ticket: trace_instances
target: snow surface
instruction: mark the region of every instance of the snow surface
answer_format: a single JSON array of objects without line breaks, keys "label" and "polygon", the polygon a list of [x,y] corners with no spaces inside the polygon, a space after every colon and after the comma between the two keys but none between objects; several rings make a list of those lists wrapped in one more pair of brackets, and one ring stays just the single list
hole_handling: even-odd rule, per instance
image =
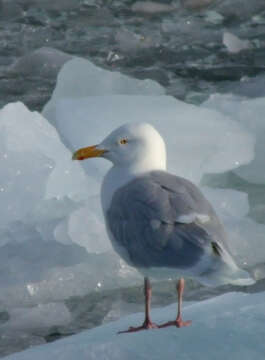
[{"label": "snow surface", "polygon": [[[210,359],[221,360],[225,358],[230,360],[264,360],[265,314],[265,292],[255,294],[230,293],[208,300],[188,305],[184,308],[183,316],[186,320],[193,319],[190,327],[178,329],[174,327],[164,329],[144,331],[132,334],[117,334],[118,331],[128,329],[129,326],[137,326],[143,322],[143,314],[135,314],[112,323],[92,329],[45,346],[38,346],[20,353],[14,354],[5,358],[12,360],[44,360],[48,359],[81,360],[103,359],[107,360],[166,359],[191,360],[200,360]],[[152,310],[152,318],[154,322],[163,323],[174,319],[176,315],[176,303],[165,308]]]}]

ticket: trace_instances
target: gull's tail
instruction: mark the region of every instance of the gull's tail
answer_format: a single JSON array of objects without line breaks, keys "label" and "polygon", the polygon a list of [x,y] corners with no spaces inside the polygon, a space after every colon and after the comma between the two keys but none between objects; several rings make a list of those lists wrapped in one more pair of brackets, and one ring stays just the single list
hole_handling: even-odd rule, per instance
[{"label": "gull's tail", "polygon": [[201,276],[201,280],[205,285],[212,286],[216,286],[228,284],[239,286],[247,286],[252,285],[256,282],[254,278],[252,278],[248,272],[244,270],[237,267],[232,269],[227,266],[222,266],[222,268],[216,269],[208,273],[206,273]]},{"label": "gull's tail", "polygon": [[240,286],[246,286],[253,285],[256,281],[247,271],[240,268],[237,265],[230,254],[222,247],[218,243],[212,244],[214,251],[215,256],[215,260],[211,269],[211,271],[203,274],[202,279],[203,282],[208,285],[219,285],[230,284]]},{"label": "gull's tail", "polygon": [[224,277],[224,281],[225,279],[227,284],[228,283],[234,285],[243,286],[252,285],[256,282],[247,271],[242,269],[238,267],[231,255],[224,249],[222,249],[222,255],[223,265],[220,270],[220,272]]},{"label": "gull's tail", "polygon": [[238,271],[230,272],[229,277],[227,277],[227,282],[233,285],[241,286],[245,286],[252,285],[256,282],[250,275],[248,272],[239,268],[236,270]]}]

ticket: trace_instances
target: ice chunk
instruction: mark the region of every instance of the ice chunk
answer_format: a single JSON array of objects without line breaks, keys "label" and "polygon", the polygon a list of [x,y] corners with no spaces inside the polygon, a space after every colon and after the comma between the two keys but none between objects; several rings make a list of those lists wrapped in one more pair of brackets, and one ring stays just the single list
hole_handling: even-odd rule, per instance
[{"label": "ice chunk", "polygon": [[[95,178],[85,175],[79,163],[72,162],[70,153],[61,142],[55,129],[38,113],[29,111],[22,103],[6,105],[0,112],[0,131],[1,135],[0,150],[1,174],[0,209],[1,214],[0,225],[1,266],[0,279],[1,290],[0,301],[5,308],[47,301],[60,300],[72,295],[79,295],[93,290],[99,282],[105,287],[117,286],[123,278],[124,267],[110,249],[110,243],[106,235],[101,212],[99,199],[91,196],[98,193],[100,184]],[[132,282],[140,276],[132,275]],[[96,252],[100,258],[94,258]]]},{"label": "ice chunk", "polygon": [[68,234],[71,239],[73,243],[77,243],[81,246],[85,247],[88,253],[100,253],[112,250],[112,248],[106,232],[105,226],[101,212],[100,197],[96,196],[88,200],[85,206],[79,209],[72,213],[69,219],[68,226]]},{"label": "ice chunk", "polygon": [[[27,186],[32,188],[37,187],[38,179],[26,174],[23,175],[24,168],[23,163],[31,161],[31,168],[34,172],[34,168],[32,165],[34,161],[34,157],[37,157],[36,162],[39,162],[39,166],[48,173],[45,190],[45,198],[69,196],[82,193],[87,186],[95,186],[94,182],[89,182],[87,177],[84,174],[81,167],[71,161],[71,154],[62,144],[56,131],[41,115],[36,112],[31,112],[21,103],[7,105],[0,113],[0,126],[3,128],[1,144],[6,144],[1,151],[2,154],[1,159],[7,165],[11,165],[13,170],[17,172],[11,182],[19,183],[24,179],[28,181]],[[11,159],[9,163],[9,151],[20,159],[20,167],[13,167]],[[44,178],[42,174],[39,178],[41,184]],[[40,160],[40,157],[46,158],[45,162]],[[27,151],[34,154],[26,154]],[[34,174],[38,174],[35,170]]]},{"label": "ice chunk", "polygon": [[205,20],[208,22],[216,25],[217,24],[221,24],[223,22],[224,18],[222,15],[217,12],[212,10],[207,10],[209,11],[205,11]]},{"label": "ice chunk", "polygon": [[137,1],[131,6],[132,11],[142,13],[151,15],[152,14],[165,13],[174,11],[176,9],[173,5],[169,4],[165,4],[157,2],[151,1]]},{"label": "ice chunk", "polygon": [[72,211],[70,215],[66,217],[58,224],[54,230],[55,239],[62,244],[77,244],[85,248],[88,253],[100,253],[112,250],[110,242],[106,233],[100,202],[100,198],[98,195],[89,197],[85,203],[79,206],[76,210]]},{"label": "ice chunk", "polygon": [[[42,360],[57,358],[72,360],[102,359],[111,360],[126,359],[130,360],[141,359],[176,359],[176,353],[179,360],[194,359],[205,360],[205,349],[207,349],[207,357],[218,360],[223,360],[224,358],[245,360],[254,359],[262,359],[264,355],[264,344],[263,339],[265,335],[264,325],[265,299],[265,292],[254,294],[231,293],[208,300],[185,306],[183,313],[184,319],[192,319],[192,325],[186,328],[178,329],[171,327],[165,329],[144,331],[117,336],[117,331],[126,329],[130,326],[138,326],[143,320],[143,314],[136,314],[108,324],[56,342],[48,345],[35,347],[23,352],[14,354],[6,358],[12,360]],[[158,323],[166,322],[176,317],[176,303],[163,309],[152,310],[152,320]],[[225,338],[225,346],[223,340]]]},{"label": "ice chunk", "polygon": [[[32,228],[27,229],[26,227],[20,226],[20,233],[15,234],[18,238],[21,237],[24,239],[23,243],[17,243],[15,238],[10,236],[9,242],[5,245],[1,247],[1,271],[0,278],[1,292],[0,296],[2,305],[9,307],[11,304],[10,298],[8,301],[8,292],[14,290],[16,286],[25,286],[30,283],[36,284],[47,279],[49,272],[59,267],[70,267],[83,262],[87,261],[87,254],[84,248],[73,244],[67,245],[60,244],[52,239],[43,240],[36,229]],[[18,295],[15,296],[14,302],[19,301],[22,307],[22,303],[27,302],[27,298],[21,292],[21,297]],[[55,293],[49,295],[58,296]],[[32,296],[32,291],[28,295]],[[46,289],[47,291],[47,282]]]},{"label": "ice chunk", "polygon": [[242,40],[233,34],[228,32],[224,32],[223,35],[223,43],[227,48],[230,53],[237,53],[243,50],[250,49],[252,46],[249,40]]},{"label": "ice chunk", "polygon": [[62,98],[80,98],[93,95],[98,96],[118,94],[129,95],[160,95],[165,93],[164,88],[154,81],[150,80],[141,80],[130,78],[118,72],[111,72],[98,67],[85,59],[75,58],[66,63],[59,73],[56,87],[53,93],[52,99],[45,105],[43,112],[44,116],[51,122],[55,120],[55,110],[57,101]]},{"label": "ice chunk", "polygon": [[235,172],[240,176],[250,182],[259,183],[265,183],[265,163],[264,150],[265,124],[264,120],[265,102],[265,98],[247,99],[229,94],[228,95],[214,94],[202,105],[208,108],[217,109],[224,114],[231,117],[246,128],[253,136],[255,140],[255,155],[253,160],[247,165],[239,167]]},{"label": "ice chunk", "polygon": [[13,64],[9,67],[8,72],[17,74],[20,76],[41,76],[45,78],[50,77],[55,77],[62,66],[66,62],[73,58],[72,56],[63,52],[59,50],[47,47],[43,47],[33,51],[20,58]]},{"label": "ice chunk", "polygon": [[[106,290],[137,285],[142,284],[143,278],[135,269],[126,265],[115,253],[111,252],[99,254],[87,254],[85,250],[81,253],[77,246],[63,246],[54,242],[40,248],[39,254],[34,248],[35,254],[28,256],[26,260],[31,263],[20,265],[21,259],[14,259],[12,263],[6,267],[6,273],[1,275],[6,275],[9,270],[10,275],[6,282],[10,282],[8,287],[1,278],[1,288],[0,299],[2,307],[6,309],[25,306],[32,306],[40,303],[44,303],[62,301],[72,296],[82,296],[101,289]],[[20,284],[12,284],[12,271],[19,278]],[[44,255],[52,259],[44,258],[39,260],[43,249],[45,250]],[[12,247],[13,253],[18,254],[17,248]],[[35,245],[32,241],[29,245]],[[22,274],[16,274],[18,270]],[[40,279],[40,272],[43,278]],[[75,259],[76,264],[73,264]]]},{"label": "ice chunk", "polygon": [[20,219],[25,216],[32,207],[38,203],[45,193],[48,178],[52,171],[54,166],[54,161],[45,154],[38,150],[37,138],[46,131],[41,127],[41,116],[31,113],[21,104],[13,105],[13,104],[5,107],[0,113],[0,164],[0,206],[1,208],[0,227],[7,225],[10,221],[14,221]]},{"label": "ice chunk", "polygon": [[206,187],[202,187],[202,191],[203,191],[206,197],[213,205],[218,215],[222,218],[226,217],[235,218],[243,218],[247,215],[249,211],[248,196],[246,193],[234,190],[228,189],[222,189]]},{"label": "ice chunk", "polygon": [[[21,306],[29,301],[33,296],[31,291],[25,291],[26,284],[31,283],[37,285],[41,280],[46,286],[46,298],[59,295],[49,293],[49,287],[47,283],[48,272],[59,266],[68,267],[87,261],[87,253],[84,247],[80,246],[82,242],[77,234],[77,218],[75,211],[83,206],[79,201],[83,198],[87,198],[87,187],[91,193],[98,193],[99,183],[93,191],[94,180],[86,176],[79,164],[75,164],[71,159],[71,153],[62,144],[56,131],[41,115],[35,112],[31,112],[21,103],[6,105],[0,112],[0,131],[1,135],[0,150],[0,201],[0,214],[1,274],[0,278],[1,290],[1,304],[10,307],[9,293],[16,293],[15,299]],[[67,225],[70,220],[70,231],[65,232],[69,241],[56,241],[58,237],[56,230],[65,221]],[[94,233],[90,232],[89,224],[83,227],[83,232],[88,231],[88,238],[92,245],[89,247],[90,251],[95,251],[95,245],[93,249],[93,235],[100,233],[95,225]],[[102,236],[101,251],[104,246],[103,241],[108,239]],[[93,220],[99,215],[95,209]],[[85,219],[85,213],[81,214]]]},{"label": "ice chunk", "polygon": [[[56,196],[73,195],[80,192],[80,189],[86,189],[88,182],[87,178],[79,165],[72,162],[70,153],[63,145],[60,141],[56,131],[41,115],[35,112],[31,112],[21,103],[6,105],[0,112],[0,160],[1,166],[0,175],[0,204],[1,212],[0,227],[4,227],[10,222],[16,221],[25,218],[33,208],[37,207],[38,203],[44,198],[50,198]],[[93,180],[91,184],[93,188]]]},{"label": "ice chunk", "polygon": [[231,93],[237,94],[241,96],[245,96],[251,98],[264,97],[265,95],[265,89],[264,85],[265,81],[265,76],[260,74],[260,75],[255,77],[251,77],[251,78],[246,76],[242,77],[239,82],[228,82],[228,83],[224,88],[226,93]]}]

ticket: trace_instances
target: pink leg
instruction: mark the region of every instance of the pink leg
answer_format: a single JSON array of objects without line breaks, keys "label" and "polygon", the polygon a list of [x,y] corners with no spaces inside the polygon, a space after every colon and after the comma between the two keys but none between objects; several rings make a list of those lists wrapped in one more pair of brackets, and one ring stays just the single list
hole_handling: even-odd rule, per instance
[{"label": "pink leg", "polygon": [[148,277],[145,277],[144,279],[144,283],[145,303],[145,319],[142,325],[138,327],[131,327],[127,330],[118,332],[119,334],[122,333],[136,332],[138,331],[156,328],[158,328],[158,326],[151,321],[150,314],[151,299],[152,293],[150,281]]},{"label": "pink leg", "polygon": [[170,326],[175,326],[179,328],[181,327],[188,326],[191,324],[191,321],[183,321],[182,318],[181,314],[182,300],[182,294],[183,296],[185,282],[183,278],[181,278],[178,282],[177,286],[178,298],[178,311],[176,320],[167,322],[167,323],[160,325],[159,328],[162,328]]}]

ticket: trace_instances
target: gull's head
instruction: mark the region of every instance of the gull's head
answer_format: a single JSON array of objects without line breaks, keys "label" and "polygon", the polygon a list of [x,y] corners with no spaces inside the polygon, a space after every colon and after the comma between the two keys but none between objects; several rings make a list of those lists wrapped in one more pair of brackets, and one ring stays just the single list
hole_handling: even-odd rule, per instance
[{"label": "gull's head", "polygon": [[157,130],[149,124],[145,123],[128,123],[116,129],[107,136],[100,144],[83,148],[76,151],[73,155],[73,160],[82,160],[94,157],[102,157],[111,161],[114,166],[125,167],[136,167],[150,170],[153,169],[166,169],[166,151],[163,139]]}]

